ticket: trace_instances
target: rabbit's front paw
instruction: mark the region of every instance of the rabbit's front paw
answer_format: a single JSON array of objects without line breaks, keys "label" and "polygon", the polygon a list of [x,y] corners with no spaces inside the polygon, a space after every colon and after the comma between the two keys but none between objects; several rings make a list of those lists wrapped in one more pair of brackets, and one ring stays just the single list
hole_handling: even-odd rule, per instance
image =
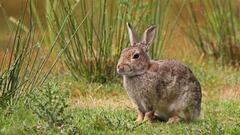
[{"label": "rabbit's front paw", "polygon": [[138,115],[136,121],[138,123],[142,123],[142,122],[144,118],[144,113],[143,113],[139,111],[138,110]]}]

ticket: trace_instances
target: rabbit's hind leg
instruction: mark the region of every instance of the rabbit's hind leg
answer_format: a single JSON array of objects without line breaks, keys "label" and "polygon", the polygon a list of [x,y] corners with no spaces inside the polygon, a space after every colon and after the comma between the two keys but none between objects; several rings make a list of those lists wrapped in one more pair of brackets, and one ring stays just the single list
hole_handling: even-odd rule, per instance
[{"label": "rabbit's hind leg", "polygon": [[168,119],[167,123],[177,123],[182,121],[187,122],[187,123],[191,121],[192,117],[191,116],[191,110],[188,108],[185,109],[180,111],[177,112],[179,113],[174,112],[176,113],[172,113],[172,114]]},{"label": "rabbit's hind leg", "polygon": [[149,111],[145,113],[144,121],[148,121],[152,123],[154,120],[154,111]]},{"label": "rabbit's hind leg", "polygon": [[167,123],[170,124],[177,123],[181,121],[181,119],[178,115],[174,115],[168,119]]}]

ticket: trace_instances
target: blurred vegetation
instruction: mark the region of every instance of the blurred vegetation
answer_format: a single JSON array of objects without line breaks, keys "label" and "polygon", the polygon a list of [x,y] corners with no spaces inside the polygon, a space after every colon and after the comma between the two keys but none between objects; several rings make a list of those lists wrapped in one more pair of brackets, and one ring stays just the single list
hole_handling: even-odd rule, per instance
[{"label": "blurred vegetation", "polygon": [[[36,9],[32,11],[32,5],[31,1],[27,1],[24,7],[24,11],[21,16],[19,20],[12,19],[11,17],[5,16],[5,18],[9,18],[10,22],[7,21],[9,27],[13,23],[14,25],[10,27],[16,32],[9,38],[10,52],[7,48],[3,53],[3,57],[0,62],[0,106],[5,107],[10,104],[14,104],[21,98],[25,97],[26,94],[34,90],[43,84],[53,69],[60,57],[62,55],[68,44],[60,50],[56,51],[55,50],[56,56],[52,55],[54,49],[56,49],[57,41],[60,36],[59,34],[54,37],[54,41],[51,41],[44,38],[45,37],[40,31],[40,36],[36,40],[36,30],[42,27],[38,25],[35,25],[35,21],[33,18]],[[49,48],[45,47],[43,41],[50,41]],[[63,28],[56,31],[60,34]],[[62,27],[66,24],[63,22]],[[50,64],[50,56],[52,61]]]},{"label": "blurred vegetation", "polygon": [[[115,70],[115,66],[119,57],[121,50],[129,45],[129,41],[125,27],[127,22],[133,23],[136,29],[142,32],[148,25],[153,24],[158,25],[157,40],[151,50],[151,54],[154,58],[158,58],[162,55],[164,46],[171,37],[171,33],[177,21],[170,22],[170,17],[168,16],[169,8],[173,1],[166,0],[162,1],[152,0],[148,2],[142,1],[140,2],[124,0],[110,1],[105,0],[97,1],[89,1],[81,0],[74,2],[73,1],[55,0],[56,1],[47,2],[47,15],[49,30],[51,31],[50,36],[55,35],[63,22],[66,21],[66,26],[60,35],[62,39],[57,42],[61,45],[62,49],[76,29],[80,29],[75,35],[69,46],[64,52],[65,64],[68,68],[76,80],[84,79],[90,82],[99,82],[103,83],[115,79],[116,74]],[[81,20],[84,20],[82,25],[78,27]],[[63,19],[68,16],[67,20]],[[141,18],[137,17],[141,14]],[[172,18],[176,19],[177,17]]]},{"label": "blurred vegetation", "polygon": [[199,50],[207,56],[213,57],[215,60],[219,61],[223,65],[227,64],[231,64],[239,66],[240,58],[240,38],[239,33],[240,27],[239,23],[240,19],[239,13],[240,9],[240,2],[233,0],[211,0],[207,1],[201,0],[196,1],[188,2],[188,11],[191,18],[189,24],[188,22],[189,27],[185,30],[188,36],[193,43],[193,44],[197,46]]}]

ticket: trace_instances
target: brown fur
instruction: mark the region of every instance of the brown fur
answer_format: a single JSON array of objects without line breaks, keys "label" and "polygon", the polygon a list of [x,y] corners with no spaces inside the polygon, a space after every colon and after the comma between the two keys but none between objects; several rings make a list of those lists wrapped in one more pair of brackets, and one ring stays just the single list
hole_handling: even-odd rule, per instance
[{"label": "brown fur", "polygon": [[[200,84],[192,72],[188,67],[181,63],[173,60],[167,60],[155,61],[151,60],[147,52],[148,47],[153,37],[155,32],[154,27],[151,27],[145,31],[143,42],[139,42],[131,41],[132,46],[123,50],[118,63],[117,70],[119,74],[123,75],[123,83],[126,90],[129,96],[136,105],[138,109],[138,121],[145,119],[152,121],[153,117],[150,114],[154,114],[163,120],[168,121],[171,123],[177,122],[182,120],[187,121],[192,120],[196,118],[200,115],[201,105],[201,97],[202,97]],[[128,27],[129,32],[130,36],[130,40],[137,39],[131,30],[131,27]],[[140,56],[137,58],[133,58],[137,54]],[[146,116],[147,118],[141,118]]]}]

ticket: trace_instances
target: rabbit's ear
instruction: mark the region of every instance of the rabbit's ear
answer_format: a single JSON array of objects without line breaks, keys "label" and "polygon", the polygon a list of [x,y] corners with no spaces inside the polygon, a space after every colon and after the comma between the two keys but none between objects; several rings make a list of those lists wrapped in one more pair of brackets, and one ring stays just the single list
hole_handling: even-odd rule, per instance
[{"label": "rabbit's ear", "polygon": [[152,42],[154,38],[156,31],[156,27],[155,26],[151,26],[145,30],[144,35],[142,41],[144,43],[147,45],[150,45]]},{"label": "rabbit's ear", "polygon": [[131,25],[129,24],[131,23],[127,23],[128,32],[129,36],[130,42],[132,46],[139,42],[138,39],[138,38]]}]

